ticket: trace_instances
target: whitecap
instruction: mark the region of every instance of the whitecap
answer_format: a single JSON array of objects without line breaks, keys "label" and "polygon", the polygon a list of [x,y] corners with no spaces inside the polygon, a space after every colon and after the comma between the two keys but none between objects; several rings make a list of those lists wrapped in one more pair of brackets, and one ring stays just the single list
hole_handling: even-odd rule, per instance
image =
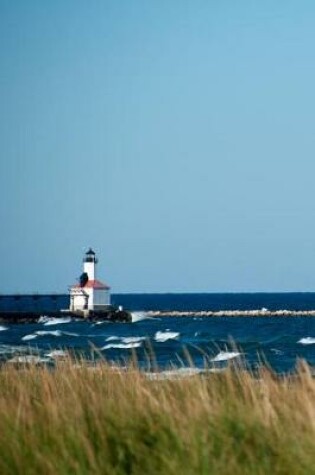
[{"label": "whitecap", "polygon": [[306,338],[301,338],[297,343],[305,345],[315,344],[315,338],[313,337],[304,337]]},{"label": "whitecap", "polygon": [[69,317],[65,317],[63,318],[50,318],[46,320],[45,319],[44,325],[47,326],[61,324],[65,324],[71,322],[71,318]]},{"label": "whitecap", "polygon": [[37,338],[38,335],[34,334],[30,334],[23,336],[21,339],[21,340],[26,341],[32,340],[36,338]]},{"label": "whitecap", "polygon": [[4,345],[0,345],[0,355],[11,354],[15,354],[13,353],[24,351],[28,351],[29,349],[28,347],[24,346],[18,346]]},{"label": "whitecap", "polygon": [[60,330],[56,330],[54,331],[36,331],[36,335],[40,336],[44,336],[49,335],[55,336],[57,337],[62,336],[62,332]]},{"label": "whitecap", "polygon": [[39,317],[38,322],[39,323],[44,323],[50,320],[50,317],[46,316],[47,315],[43,315]]},{"label": "whitecap", "polygon": [[112,336],[108,336],[105,341],[109,342],[110,341],[115,341],[119,340],[119,342],[127,344],[131,343],[135,343],[144,341],[147,338],[143,336],[130,336],[124,337]]},{"label": "whitecap", "polygon": [[121,338],[117,336],[110,336],[108,337],[107,337],[105,341],[109,341],[118,340]]},{"label": "whitecap", "polygon": [[173,339],[177,339],[180,335],[180,333],[179,332],[161,331],[157,331],[155,334],[154,339],[158,342],[165,342],[168,340]]},{"label": "whitecap", "polygon": [[[77,337],[81,336],[77,333],[71,332],[67,332],[63,331],[62,333],[61,331],[62,335],[69,336]],[[93,337],[95,335],[88,335],[89,337]]]},{"label": "whitecap", "polygon": [[131,312],[131,319],[132,323],[134,323],[147,319],[151,319],[154,317],[147,316],[149,315],[145,312]]},{"label": "whitecap", "polygon": [[145,375],[148,379],[153,380],[175,379],[179,378],[195,376],[203,372],[201,369],[192,367],[185,367],[171,370],[167,370],[159,372],[149,373],[145,373]]},{"label": "whitecap", "polygon": [[210,361],[216,362],[229,360],[237,357],[241,355],[240,354],[239,352],[231,352],[225,351],[221,351]]},{"label": "whitecap", "polygon": [[8,328],[4,326],[1,326],[0,324],[0,331],[4,331],[8,330]]},{"label": "whitecap", "polygon": [[162,372],[145,373],[145,375],[148,379],[153,380],[177,379],[195,376],[197,375],[209,373],[216,373],[221,372],[225,369],[219,368],[210,368],[204,369],[193,367],[184,367],[176,369],[161,371]]},{"label": "whitecap", "polygon": [[136,336],[132,337],[122,337],[121,340],[122,342],[127,344],[130,343],[135,343],[144,341],[147,338],[145,337]]},{"label": "whitecap", "polygon": [[124,349],[137,348],[141,346],[143,342],[139,341],[138,342],[124,343],[112,343],[108,344],[101,348],[101,350],[114,349]]},{"label": "whitecap", "polygon": [[15,356],[7,361],[9,363],[13,363],[30,364],[34,364],[46,362],[50,361],[46,358],[43,358],[38,356],[32,355],[22,355],[18,356]]},{"label": "whitecap", "polygon": [[52,351],[44,355],[50,358],[58,358],[67,356],[67,353],[63,350],[52,350]]}]

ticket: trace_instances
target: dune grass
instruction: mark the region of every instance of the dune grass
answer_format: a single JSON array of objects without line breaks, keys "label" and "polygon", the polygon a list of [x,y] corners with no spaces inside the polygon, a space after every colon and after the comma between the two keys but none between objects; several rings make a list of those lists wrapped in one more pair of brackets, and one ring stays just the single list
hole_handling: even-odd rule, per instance
[{"label": "dune grass", "polygon": [[124,370],[114,370],[104,362],[93,369],[84,363],[74,363],[69,360],[59,364],[56,370],[32,366],[17,369],[6,364],[0,371],[0,474],[177,474],[256,474],[315,474],[315,382],[307,365],[300,362],[297,374],[287,378],[278,378],[266,369],[254,378],[248,371],[231,369],[224,373],[161,381],[151,381],[134,367]]}]

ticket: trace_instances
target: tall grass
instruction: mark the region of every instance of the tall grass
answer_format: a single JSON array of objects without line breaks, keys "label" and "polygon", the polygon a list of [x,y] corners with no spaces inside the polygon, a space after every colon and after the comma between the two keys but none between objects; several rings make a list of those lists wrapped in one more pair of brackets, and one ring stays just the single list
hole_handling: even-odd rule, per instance
[{"label": "tall grass", "polygon": [[271,474],[315,474],[315,382],[307,365],[301,363],[295,376],[280,379],[264,369],[257,378],[242,370],[228,370],[224,373],[192,377],[179,380],[153,381],[131,366],[128,370],[115,371],[105,363],[93,368],[66,360],[56,370],[34,367],[15,369],[8,365],[0,369],[0,474],[177,474]]}]

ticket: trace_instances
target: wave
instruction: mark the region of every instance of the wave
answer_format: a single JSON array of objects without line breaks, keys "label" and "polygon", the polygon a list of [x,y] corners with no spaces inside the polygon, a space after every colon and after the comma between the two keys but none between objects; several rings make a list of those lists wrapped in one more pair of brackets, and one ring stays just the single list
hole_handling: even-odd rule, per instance
[{"label": "wave", "polygon": [[66,351],[62,350],[53,350],[50,352],[44,355],[50,358],[56,358],[65,357],[69,354]]},{"label": "wave", "polygon": [[147,338],[143,336],[129,336],[125,337],[121,336],[119,337],[114,335],[112,336],[107,337],[105,341],[109,342],[113,342],[114,343],[109,343],[102,347],[101,350],[112,349],[117,348],[115,349],[120,349],[137,348],[141,346],[143,341]]},{"label": "wave", "polygon": [[270,351],[276,355],[284,355],[284,351],[280,350],[276,348],[271,348]]},{"label": "wave", "polygon": [[194,367],[183,367],[177,369],[167,370],[159,372],[149,373],[145,373],[145,376],[149,379],[154,380],[173,379],[194,376],[204,372],[202,369]]},{"label": "wave", "polygon": [[315,338],[313,337],[304,337],[306,338],[301,338],[297,343],[304,345],[306,345],[315,344]]},{"label": "wave", "polygon": [[1,326],[0,324],[0,331],[4,331],[8,330],[8,328],[4,326]]},{"label": "wave", "polygon": [[50,317],[46,316],[47,315],[43,315],[41,316],[40,316],[37,322],[38,323],[44,323],[50,320]]},{"label": "wave", "polygon": [[180,333],[178,332],[164,331],[157,331],[154,337],[155,341],[160,342],[165,342],[168,340],[173,339],[177,339],[180,335]]},{"label": "wave", "polygon": [[115,343],[111,343],[106,345],[101,348],[101,350],[114,349],[124,349],[137,348],[141,346],[142,345],[142,341],[136,341],[138,342],[122,343],[124,342]]},{"label": "wave", "polygon": [[23,341],[27,341],[37,338],[38,335],[34,334],[29,334],[24,336],[20,339]]},{"label": "wave", "polygon": [[180,379],[208,373],[216,373],[224,371],[224,368],[207,368],[205,369],[193,367],[184,367],[176,369],[168,370],[158,372],[145,372],[144,374],[147,379],[154,380],[159,380]]},{"label": "wave", "polygon": [[57,318],[53,317],[52,318],[46,317],[45,321],[40,319],[45,317],[41,317],[39,320],[39,323],[43,323],[46,326],[62,324],[70,323],[72,321],[70,317]]},{"label": "wave", "polygon": [[29,348],[26,346],[5,345],[4,345],[0,345],[0,355],[13,354],[18,352],[19,353],[23,352],[24,351],[29,351]]},{"label": "wave", "polygon": [[68,336],[79,337],[80,335],[76,333],[69,332],[65,332],[58,329],[59,330],[41,330],[34,332],[36,333],[26,335],[21,338],[21,340],[25,341],[29,341],[34,339],[38,337],[39,336],[56,336],[54,337]]},{"label": "wave", "polygon": [[53,331],[37,331],[33,334],[28,334],[21,338],[21,340],[25,341],[29,341],[35,339],[39,336],[46,336],[48,335],[58,337],[62,336],[62,332],[60,330],[57,330]]},{"label": "wave", "polygon": [[125,337],[121,338],[121,340],[122,342],[127,344],[130,343],[134,343],[141,342],[147,339],[145,338],[147,337],[139,337],[135,336],[137,337]]},{"label": "wave", "polygon": [[54,330],[50,331],[35,331],[36,335],[41,336],[45,336],[49,335],[58,337],[62,336],[63,332],[60,330]]},{"label": "wave", "polygon": [[143,341],[147,338],[144,336],[129,336],[125,337],[113,336],[115,335],[107,337],[105,341],[112,341],[119,340],[124,343],[133,343]]},{"label": "wave", "polygon": [[[69,332],[58,330],[52,330],[50,331],[36,331],[35,333],[38,335],[42,336],[46,335],[61,336],[70,336],[77,337],[81,336],[77,333]],[[83,334],[82,336],[84,336]]]},{"label": "wave", "polygon": [[134,323],[147,319],[152,319],[151,315],[150,317],[146,312],[137,312],[133,311],[135,312],[131,312],[131,318],[132,323]]},{"label": "wave", "polygon": [[31,364],[46,363],[50,361],[48,358],[43,358],[39,356],[33,355],[18,355],[6,361],[8,362],[7,363],[15,363],[24,364]]},{"label": "wave", "polygon": [[236,358],[240,356],[240,353],[238,352],[220,351],[215,357],[210,360],[213,362],[218,362],[225,361]]}]

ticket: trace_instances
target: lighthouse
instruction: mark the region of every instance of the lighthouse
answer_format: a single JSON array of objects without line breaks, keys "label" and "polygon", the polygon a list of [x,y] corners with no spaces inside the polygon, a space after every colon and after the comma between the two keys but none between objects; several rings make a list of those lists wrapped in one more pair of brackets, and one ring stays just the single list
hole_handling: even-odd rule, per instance
[{"label": "lighthouse", "polygon": [[94,251],[90,248],[85,254],[83,261],[83,272],[80,277],[80,282],[70,287],[70,311],[89,311],[102,310],[108,308],[110,305],[110,287],[106,284],[98,280],[96,271],[98,260]]}]

